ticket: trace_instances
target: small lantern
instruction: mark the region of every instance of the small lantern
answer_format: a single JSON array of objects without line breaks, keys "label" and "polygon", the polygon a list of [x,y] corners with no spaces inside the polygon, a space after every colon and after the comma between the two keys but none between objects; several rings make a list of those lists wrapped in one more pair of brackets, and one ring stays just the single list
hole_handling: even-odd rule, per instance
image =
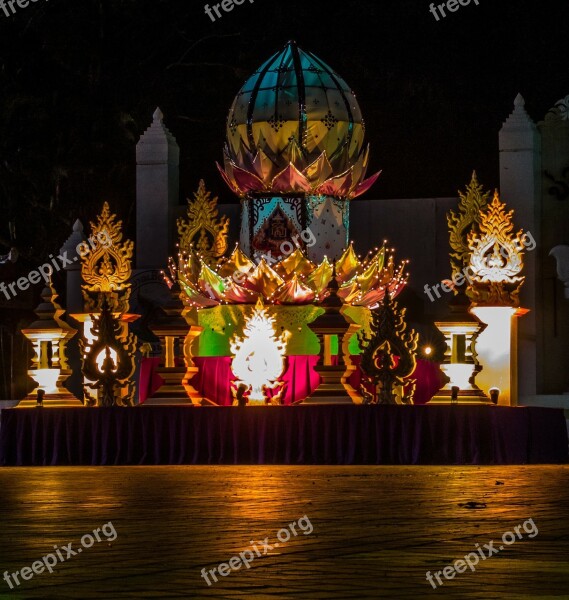
[{"label": "small lantern", "polygon": [[202,397],[190,382],[199,370],[193,360],[194,342],[204,329],[197,324],[197,316],[191,306],[184,304],[183,299],[185,295],[181,293],[178,281],[171,284],[169,301],[161,307],[162,313],[150,327],[151,331],[159,338],[162,351],[159,365],[156,371],[164,383],[152,396],[145,401],[145,405],[197,405],[201,404]]},{"label": "small lantern", "polygon": [[[27,328],[22,330],[23,335],[32,342],[34,352],[31,369],[27,372],[36,384],[33,391],[23,400],[19,403],[18,408],[27,408],[41,405],[47,407],[54,407],[83,406],[81,402],[64,387],[64,383],[71,373],[68,367],[66,355],[66,344],[76,334],[76,330],[72,328],[60,318],[65,312],[56,302],[57,294],[51,284],[43,290],[41,295],[42,301],[34,311],[39,318]],[[43,402],[39,402],[41,396]]]},{"label": "small lantern", "polygon": [[[325,312],[308,325],[318,338],[320,345],[320,360],[314,369],[321,378],[320,384],[304,402],[309,403],[362,403],[363,398],[350,384],[348,380],[350,375],[355,368],[350,357],[348,347],[349,339],[361,328],[341,312],[343,303],[338,294],[339,287],[336,272],[336,262],[334,262],[333,273],[327,288],[329,293],[321,305]],[[338,346],[337,361],[333,361],[332,345],[336,338]]]},{"label": "small lantern", "polygon": [[458,294],[450,303],[451,315],[447,321],[434,323],[445,337],[447,347],[444,362],[440,367],[448,379],[446,385],[430,400],[429,404],[486,404],[490,402],[488,398],[473,380],[481,369],[477,359],[476,348],[476,341],[479,334],[485,327],[481,322],[468,312],[469,300],[462,294]]}]

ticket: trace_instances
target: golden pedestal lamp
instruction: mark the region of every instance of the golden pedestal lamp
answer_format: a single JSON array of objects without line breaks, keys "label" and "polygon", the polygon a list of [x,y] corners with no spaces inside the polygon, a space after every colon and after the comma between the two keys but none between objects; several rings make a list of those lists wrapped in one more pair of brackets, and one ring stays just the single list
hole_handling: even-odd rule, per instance
[{"label": "golden pedestal lamp", "polygon": [[447,348],[444,357],[444,363],[440,366],[448,380],[441,390],[430,400],[429,404],[488,404],[492,402],[475,383],[475,378],[481,367],[477,359],[476,346],[477,337],[485,327],[478,319],[469,313],[470,300],[463,294],[457,294],[450,303],[450,316],[446,321],[434,323],[444,336]]},{"label": "golden pedestal lamp", "polygon": [[37,385],[32,392],[18,404],[18,408],[30,408],[41,404],[45,407],[82,407],[83,403],[64,387],[65,380],[71,375],[66,358],[66,344],[77,332],[61,319],[64,311],[56,302],[57,296],[52,284],[42,290],[42,301],[35,310],[38,320],[22,331],[23,335],[32,343],[34,351],[31,369],[27,372]]},{"label": "golden pedestal lamp", "polygon": [[[333,274],[328,285],[329,296],[320,304],[325,312],[307,326],[317,335],[320,346],[320,360],[314,369],[321,378],[319,387],[303,402],[309,404],[317,403],[324,404],[339,404],[362,403],[362,397],[348,382],[349,377],[355,368],[351,361],[348,346],[351,336],[359,330],[360,326],[349,321],[341,311],[343,303],[338,294],[339,287],[336,275],[336,264],[334,264]],[[337,336],[339,348],[336,364],[333,364],[331,349],[333,336]]]},{"label": "golden pedestal lamp", "polygon": [[197,326],[191,315],[192,309],[184,306],[180,296],[180,289],[178,283],[174,283],[170,291],[172,300],[162,307],[163,314],[150,327],[153,333],[159,338],[162,352],[159,366],[156,371],[165,383],[145,401],[144,405],[201,405],[202,395],[192,386],[191,381],[199,369],[193,361],[193,346],[196,339],[203,332],[203,327]]}]

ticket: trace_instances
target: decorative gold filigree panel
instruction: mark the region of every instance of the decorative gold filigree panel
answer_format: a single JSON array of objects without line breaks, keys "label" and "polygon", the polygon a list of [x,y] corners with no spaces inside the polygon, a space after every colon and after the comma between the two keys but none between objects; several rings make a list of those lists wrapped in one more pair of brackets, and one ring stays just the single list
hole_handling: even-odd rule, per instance
[{"label": "decorative gold filigree panel", "polygon": [[487,206],[491,191],[484,192],[483,187],[478,181],[475,170],[470,183],[466,186],[466,192],[459,192],[459,203],[457,213],[451,210],[447,215],[447,221],[449,229],[449,241],[451,248],[450,259],[453,276],[459,273],[470,264],[470,250],[467,239],[468,235],[475,229],[481,218],[481,211]]},{"label": "decorative gold filigree panel", "polygon": [[116,215],[111,213],[107,202],[105,202],[101,214],[97,216],[97,223],[90,222],[92,233],[91,239],[96,240],[95,246],[81,258],[82,262],[81,272],[84,283],[82,287],[86,312],[100,311],[103,295],[106,296],[113,311],[127,312],[131,285],[129,281],[132,272],[131,263],[135,244],[130,239],[123,242],[122,221],[116,221]]},{"label": "decorative gold filigree panel", "polygon": [[225,216],[218,217],[218,197],[210,198],[210,192],[206,191],[204,180],[200,180],[198,190],[194,194],[194,201],[188,200],[187,221],[181,218],[176,222],[180,238],[179,245],[181,252],[188,251],[193,248],[208,262],[216,262],[224,255],[228,247],[228,240],[229,218]]},{"label": "decorative gold filigree panel", "polygon": [[473,281],[467,292],[472,301],[477,305],[508,306],[519,307],[519,293],[525,277],[519,276],[523,266],[523,231],[513,234],[514,226],[512,221],[513,209],[506,213],[505,204],[500,201],[498,190],[496,191],[488,210],[481,212],[479,232],[473,231],[468,235],[468,247],[471,252],[470,261],[471,276]]}]

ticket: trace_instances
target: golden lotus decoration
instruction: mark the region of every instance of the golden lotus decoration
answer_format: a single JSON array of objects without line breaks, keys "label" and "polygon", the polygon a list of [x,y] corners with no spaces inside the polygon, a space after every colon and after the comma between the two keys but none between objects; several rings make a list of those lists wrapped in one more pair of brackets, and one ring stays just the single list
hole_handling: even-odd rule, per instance
[{"label": "golden lotus decoration", "polygon": [[500,201],[498,190],[496,191],[487,211],[482,211],[478,232],[473,230],[468,236],[468,246],[471,252],[470,265],[472,283],[467,293],[475,305],[519,307],[519,293],[525,277],[519,275],[523,267],[522,259],[524,243],[522,229],[515,234],[512,220],[513,210],[506,212],[506,205]]},{"label": "golden lotus decoration", "polygon": [[279,380],[284,371],[287,340],[290,332],[285,331],[278,337],[276,333],[276,319],[268,313],[268,310],[259,298],[251,316],[246,321],[242,337],[235,336],[230,345],[233,356],[231,368],[237,379],[234,385],[247,387],[244,394],[248,394],[248,400],[250,405],[266,403],[268,390],[280,388],[280,392],[272,398],[272,403],[279,403],[282,390],[282,384]]},{"label": "golden lotus decoration", "polygon": [[187,220],[181,218],[177,220],[177,227],[179,235],[179,246],[182,251],[186,251],[195,248],[200,255],[210,262],[220,259],[226,252],[228,248],[227,238],[229,226],[229,218],[225,216],[219,217],[217,207],[218,197],[211,198],[211,194],[206,190],[204,180],[202,179],[192,201],[188,200]]},{"label": "golden lotus decoration", "polygon": [[116,215],[110,212],[109,204],[105,201],[101,214],[97,216],[97,223],[90,222],[93,237],[106,236],[110,243],[96,245],[94,249],[82,257],[81,273],[84,283],[82,287],[86,311],[91,312],[100,310],[102,299],[106,295],[113,311],[127,312],[131,285],[129,281],[132,272],[131,263],[135,244],[130,240],[122,241],[122,221],[116,221]]},{"label": "golden lotus decoration", "polygon": [[[185,294],[185,303],[201,309],[224,304],[255,304],[260,297],[266,304],[301,305],[319,303],[328,296],[327,286],[332,276],[333,267],[326,257],[318,265],[309,260],[300,248],[276,263],[264,258],[256,265],[237,245],[231,255],[216,266],[210,266],[192,250],[180,253],[177,264],[170,258],[170,275],[164,277],[170,288],[176,280]],[[393,254],[384,246],[361,261],[350,244],[336,263],[336,268],[339,285],[338,295],[345,304],[373,308],[381,302],[387,289],[393,299],[407,283],[408,275],[405,270],[409,261],[402,261],[396,267]]]},{"label": "golden lotus decoration", "polygon": [[264,194],[281,194],[304,193],[314,196],[331,196],[352,199],[361,195],[371,188],[380,175],[380,171],[369,178],[365,179],[369,158],[369,148],[358,157],[353,165],[337,175],[332,175],[337,169],[334,164],[348,162],[347,156],[331,162],[325,150],[309,165],[298,147],[298,143],[293,138],[287,148],[277,156],[268,154],[262,149],[250,149],[243,142],[237,153],[233,154],[226,148],[224,154],[224,167],[217,166],[225,182],[236,195],[243,197],[251,193]]}]

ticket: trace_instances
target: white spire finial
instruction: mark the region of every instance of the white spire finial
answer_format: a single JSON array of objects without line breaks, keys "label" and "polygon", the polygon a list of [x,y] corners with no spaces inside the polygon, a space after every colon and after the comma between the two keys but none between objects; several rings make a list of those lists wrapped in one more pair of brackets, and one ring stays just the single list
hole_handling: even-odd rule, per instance
[{"label": "white spire finial", "polygon": [[164,117],[163,113],[159,107],[157,107],[154,112],[153,115],[153,120],[156,121],[162,122]]},{"label": "white spire finial", "polygon": [[514,99],[514,109],[504,123],[503,127],[517,128],[522,127],[534,130],[535,126],[525,107],[525,100],[519,92]]}]

